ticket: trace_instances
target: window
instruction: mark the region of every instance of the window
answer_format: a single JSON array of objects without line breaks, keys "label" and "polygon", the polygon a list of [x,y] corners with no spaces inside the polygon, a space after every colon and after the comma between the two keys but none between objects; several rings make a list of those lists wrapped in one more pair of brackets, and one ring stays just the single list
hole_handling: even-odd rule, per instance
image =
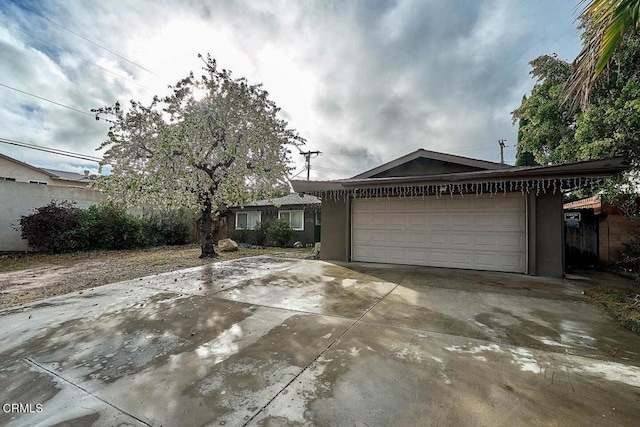
[{"label": "window", "polygon": [[48,183],[43,181],[31,180],[29,180],[29,183],[36,184],[47,185]]},{"label": "window", "polygon": [[279,219],[286,220],[290,225],[293,230],[300,231],[304,230],[304,211],[300,210],[301,211],[279,211],[278,215]]},{"label": "window", "polygon": [[315,214],[315,225],[317,226],[321,226],[321,211],[316,211]]},{"label": "window", "polygon": [[0,177],[0,181],[16,181],[16,179],[11,177]]},{"label": "window", "polygon": [[237,230],[254,229],[257,223],[261,221],[261,211],[250,211],[248,212],[237,212],[236,214],[235,229]]}]

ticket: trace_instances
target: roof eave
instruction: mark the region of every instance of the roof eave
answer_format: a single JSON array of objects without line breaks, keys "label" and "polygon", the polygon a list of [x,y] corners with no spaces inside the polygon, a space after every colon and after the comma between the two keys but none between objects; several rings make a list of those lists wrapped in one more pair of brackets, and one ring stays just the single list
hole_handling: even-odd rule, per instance
[{"label": "roof eave", "polygon": [[302,193],[310,193],[320,191],[328,191],[343,190],[347,188],[362,187],[372,187],[411,184],[424,184],[433,185],[453,183],[459,184],[468,183],[504,181],[518,181],[536,179],[555,179],[589,177],[608,177],[624,171],[630,168],[625,159],[621,157],[559,165],[501,169],[434,175],[380,178],[350,179],[331,181],[291,181],[294,191]]}]

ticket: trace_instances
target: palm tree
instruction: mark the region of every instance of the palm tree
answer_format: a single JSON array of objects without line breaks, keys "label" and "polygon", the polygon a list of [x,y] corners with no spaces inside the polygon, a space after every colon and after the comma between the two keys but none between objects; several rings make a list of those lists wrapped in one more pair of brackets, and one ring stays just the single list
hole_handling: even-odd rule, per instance
[{"label": "palm tree", "polygon": [[[614,53],[622,44],[624,36],[640,27],[640,0],[590,0],[583,10],[578,18],[584,27],[583,42],[583,47],[573,63],[573,71],[565,87],[566,99],[575,106],[579,103],[583,105],[587,105],[590,92],[597,79],[608,66]],[[580,0],[579,5],[585,4],[588,0]]]}]

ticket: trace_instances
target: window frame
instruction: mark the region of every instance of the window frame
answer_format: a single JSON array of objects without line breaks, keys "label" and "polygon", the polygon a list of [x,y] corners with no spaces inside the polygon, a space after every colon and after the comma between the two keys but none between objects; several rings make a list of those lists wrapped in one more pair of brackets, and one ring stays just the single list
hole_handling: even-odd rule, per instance
[{"label": "window frame", "polygon": [[[262,212],[259,210],[254,210],[250,211],[239,211],[235,212],[235,222],[234,226],[235,230],[254,230],[255,228],[255,223],[253,227],[249,227],[249,215],[253,214],[257,214],[257,219],[256,223],[260,223],[262,221],[261,216]],[[241,215],[247,215],[247,219],[246,222],[247,226],[244,228],[239,228],[238,225],[238,216]]]},{"label": "window frame", "polygon": [[[288,209],[290,210],[279,210],[278,213],[278,219],[283,219],[280,214],[286,213],[290,214],[289,215],[289,224],[292,230],[297,231],[304,231],[305,221],[305,211],[303,210],[294,210]],[[294,213],[300,213],[302,216],[301,224],[301,228],[299,228],[293,227],[291,219],[291,214]]]}]

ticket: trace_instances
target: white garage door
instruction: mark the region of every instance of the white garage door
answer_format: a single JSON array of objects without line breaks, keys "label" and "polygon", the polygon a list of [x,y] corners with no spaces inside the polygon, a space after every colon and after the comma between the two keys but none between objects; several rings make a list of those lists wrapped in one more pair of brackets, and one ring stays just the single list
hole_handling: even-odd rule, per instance
[{"label": "white garage door", "polygon": [[525,273],[525,226],[525,198],[519,193],[506,195],[482,196],[469,195],[464,197],[458,196],[403,198],[388,198],[354,199],[352,213],[352,259],[356,261],[389,263]]}]

